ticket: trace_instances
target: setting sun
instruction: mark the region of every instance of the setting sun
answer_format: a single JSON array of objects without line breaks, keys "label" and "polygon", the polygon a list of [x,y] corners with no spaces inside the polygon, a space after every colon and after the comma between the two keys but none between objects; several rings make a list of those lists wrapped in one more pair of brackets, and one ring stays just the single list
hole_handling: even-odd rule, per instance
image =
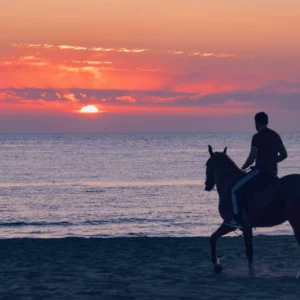
[{"label": "setting sun", "polygon": [[87,105],[89,106],[85,106],[81,108],[80,112],[83,113],[97,113],[99,112],[98,108],[92,105]]}]

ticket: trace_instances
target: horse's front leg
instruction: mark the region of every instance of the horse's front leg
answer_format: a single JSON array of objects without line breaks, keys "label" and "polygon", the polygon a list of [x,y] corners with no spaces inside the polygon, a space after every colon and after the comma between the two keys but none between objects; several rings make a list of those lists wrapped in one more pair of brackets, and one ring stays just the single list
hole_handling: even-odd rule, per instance
[{"label": "horse's front leg", "polygon": [[211,254],[211,260],[214,266],[214,271],[217,273],[221,273],[222,271],[222,266],[219,259],[216,254],[216,243],[217,239],[235,230],[235,229],[226,225],[222,224],[211,236],[210,238]]},{"label": "horse's front leg", "polygon": [[243,231],[244,239],[246,250],[246,255],[248,259],[249,275],[251,277],[255,277],[255,272],[253,262],[253,235],[252,228],[244,228]]}]

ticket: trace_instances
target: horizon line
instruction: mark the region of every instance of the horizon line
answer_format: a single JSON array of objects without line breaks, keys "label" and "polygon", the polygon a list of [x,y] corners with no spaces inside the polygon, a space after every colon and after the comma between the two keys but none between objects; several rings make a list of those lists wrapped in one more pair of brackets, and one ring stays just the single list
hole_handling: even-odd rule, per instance
[{"label": "horizon line", "polygon": [[[47,134],[143,134],[147,133],[152,134],[177,134],[182,133],[180,134],[189,133],[210,133],[229,134],[227,133],[234,134],[251,134],[255,133],[255,130],[251,131],[217,131],[211,130],[213,131],[84,131],[80,132],[66,131],[58,131],[50,132],[52,131],[38,132],[0,132],[0,135],[26,135]],[[299,131],[276,131],[279,133],[283,134],[288,133],[286,134],[293,133],[300,133],[300,129]]]}]

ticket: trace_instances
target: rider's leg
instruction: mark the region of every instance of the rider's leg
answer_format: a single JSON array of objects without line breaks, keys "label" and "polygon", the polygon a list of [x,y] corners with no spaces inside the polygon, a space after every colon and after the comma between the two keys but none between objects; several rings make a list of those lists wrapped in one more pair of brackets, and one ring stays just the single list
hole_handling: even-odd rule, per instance
[{"label": "rider's leg", "polygon": [[231,222],[232,225],[242,225],[240,220],[239,220],[241,216],[240,215],[241,211],[240,213],[239,207],[238,209],[239,204],[244,204],[242,203],[237,201],[237,193],[244,185],[257,176],[257,175],[261,172],[257,169],[248,174],[244,177],[232,188],[231,193],[232,198],[233,212],[234,216],[232,221]]}]

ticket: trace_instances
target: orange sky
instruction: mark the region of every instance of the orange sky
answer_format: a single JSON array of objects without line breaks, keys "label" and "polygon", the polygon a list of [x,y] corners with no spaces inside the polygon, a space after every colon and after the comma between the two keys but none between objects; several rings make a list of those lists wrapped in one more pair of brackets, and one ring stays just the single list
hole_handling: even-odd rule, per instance
[{"label": "orange sky", "polygon": [[[109,124],[117,124],[120,118],[136,119],[128,130],[152,131],[153,117],[159,117],[171,128],[174,123],[178,128],[178,116],[187,121],[198,116],[199,121],[183,126],[183,130],[204,131],[207,118],[215,118],[214,130],[234,130],[236,121],[243,115],[250,120],[241,130],[252,129],[252,114],[258,110],[269,110],[278,125],[282,115],[287,121],[283,130],[295,130],[300,125],[294,113],[300,109],[300,38],[300,2],[295,0],[287,2],[274,0],[213,0],[209,1],[193,0],[142,0],[53,0],[48,2],[33,0],[3,0],[0,4],[0,119],[1,132],[24,131],[34,131],[28,120],[37,119],[36,124],[43,131],[53,131],[52,120],[68,118],[78,131],[110,131],[109,125],[102,123],[109,119]],[[86,128],[78,111],[83,106],[89,104],[97,106],[100,112]],[[140,124],[141,116],[149,115],[149,123]],[[112,126],[111,131],[122,131],[123,127]],[[44,124],[42,116],[50,119]]]}]

